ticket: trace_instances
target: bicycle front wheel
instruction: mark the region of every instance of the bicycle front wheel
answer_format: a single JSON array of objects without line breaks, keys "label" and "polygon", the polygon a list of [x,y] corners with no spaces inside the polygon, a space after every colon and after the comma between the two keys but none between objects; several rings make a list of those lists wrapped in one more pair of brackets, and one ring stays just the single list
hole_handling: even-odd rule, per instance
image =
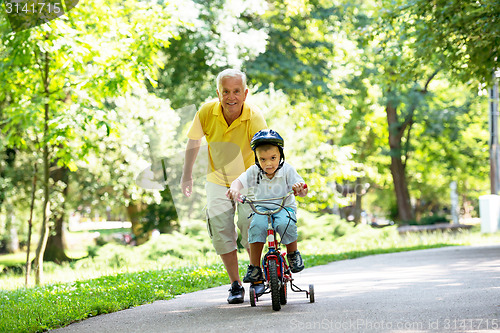
[{"label": "bicycle front wheel", "polygon": [[278,311],[281,309],[280,296],[280,284],[278,274],[278,269],[276,261],[272,260],[271,259],[268,263],[270,282],[271,287],[272,305],[273,310]]}]

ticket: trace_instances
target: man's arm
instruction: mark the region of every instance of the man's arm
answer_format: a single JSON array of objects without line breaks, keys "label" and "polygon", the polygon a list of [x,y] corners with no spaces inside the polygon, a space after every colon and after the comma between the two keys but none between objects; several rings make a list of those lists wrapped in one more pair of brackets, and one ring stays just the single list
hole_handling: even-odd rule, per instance
[{"label": "man's arm", "polygon": [[185,154],[185,158],[182,177],[181,182],[181,186],[183,194],[189,198],[192,193],[193,184],[192,173],[193,167],[200,149],[201,143],[201,139],[197,140],[188,139]]}]

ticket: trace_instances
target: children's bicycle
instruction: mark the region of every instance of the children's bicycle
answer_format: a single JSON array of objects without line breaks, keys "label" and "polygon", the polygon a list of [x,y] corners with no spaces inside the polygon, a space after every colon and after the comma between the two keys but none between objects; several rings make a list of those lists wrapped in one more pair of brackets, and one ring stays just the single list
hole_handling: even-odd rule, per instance
[{"label": "children's bicycle", "polygon": [[[268,243],[268,252],[263,256],[262,264],[265,276],[265,290],[258,294],[253,286],[250,287],[250,303],[253,308],[261,295],[271,293],[272,305],[273,310],[278,311],[281,309],[281,305],[287,304],[287,283],[290,283],[290,289],[295,292],[304,292],[311,303],[315,302],[314,293],[314,284],[309,284],[309,290],[304,290],[300,288],[293,283],[292,273],[285,258],[285,253],[281,253],[280,248],[281,239],[278,243],[276,237],[277,232],[274,229],[274,219],[273,215],[285,208],[284,204],[287,198],[295,193],[292,190],[282,197],[260,200],[252,200],[243,195],[237,200],[242,203],[247,203],[256,214],[262,215],[266,215],[268,219],[267,237]],[[259,203],[274,204],[278,206],[275,210],[259,211],[256,207]],[[274,203],[277,200],[281,200],[281,204]],[[289,217],[289,224],[291,219]]]}]

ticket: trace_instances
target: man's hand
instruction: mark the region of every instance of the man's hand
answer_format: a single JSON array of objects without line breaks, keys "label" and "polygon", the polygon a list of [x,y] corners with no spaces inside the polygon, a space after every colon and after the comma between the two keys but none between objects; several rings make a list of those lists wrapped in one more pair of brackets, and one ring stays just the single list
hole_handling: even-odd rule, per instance
[{"label": "man's hand", "polygon": [[183,175],[181,182],[181,188],[183,193],[186,197],[190,197],[192,193],[193,187],[193,181],[192,176],[186,177]]},{"label": "man's hand", "polygon": [[183,172],[181,180],[181,189],[183,193],[186,197],[190,197],[192,195],[193,187],[192,170],[201,145],[201,139],[197,140],[188,139],[188,142],[186,148],[185,155],[185,159],[183,168]]},{"label": "man's hand", "polygon": [[292,186],[293,192],[294,190],[294,195],[303,197],[307,195],[308,191],[307,185],[304,183],[297,183]]}]

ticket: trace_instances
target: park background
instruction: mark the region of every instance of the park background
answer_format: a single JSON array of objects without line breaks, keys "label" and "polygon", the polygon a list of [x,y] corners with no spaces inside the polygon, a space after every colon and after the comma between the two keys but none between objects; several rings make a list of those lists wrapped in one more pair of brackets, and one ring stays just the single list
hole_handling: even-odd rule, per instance
[{"label": "park background", "polygon": [[[58,19],[28,29],[13,31],[5,12],[0,13],[0,252],[9,254],[0,256],[1,290],[16,290],[21,287],[82,280],[138,272],[147,274],[177,267],[205,265],[195,276],[221,272],[204,227],[203,171],[199,171],[195,191],[200,199],[186,202],[174,185],[180,177],[187,130],[199,105],[216,97],[215,76],[223,69],[236,66],[247,73],[250,92],[247,101],[260,107],[269,125],[285,138],[285,155],[309,185],[309,197],[300,200],[300,246],[311,264],[385,251],[481,242],[489,238],[476,230],[400,236],[396,226],[450,222],[452,214],[450,184],[456,183],[461,223],[477,223],[480,196],[490,193],[488,90],[492,87],[499,54],[498,3],[492,0],[470,1],[413,0],[409,1],[235,0],[178,0],[174,1],[84,0]],[[93,310],[48,324],[35,317],[27,326],[47,328],[111,310],[95,305]],[[154,297],[168,297],[188,290],[180,284],[163,292],[153,291]],[[222,275],[210,283],[226,283]],[[138,304],[126,302],[116,309]],[[28,245],[31,257],[25,265]],[[139,298],[138,303],[152,300]]]}]

